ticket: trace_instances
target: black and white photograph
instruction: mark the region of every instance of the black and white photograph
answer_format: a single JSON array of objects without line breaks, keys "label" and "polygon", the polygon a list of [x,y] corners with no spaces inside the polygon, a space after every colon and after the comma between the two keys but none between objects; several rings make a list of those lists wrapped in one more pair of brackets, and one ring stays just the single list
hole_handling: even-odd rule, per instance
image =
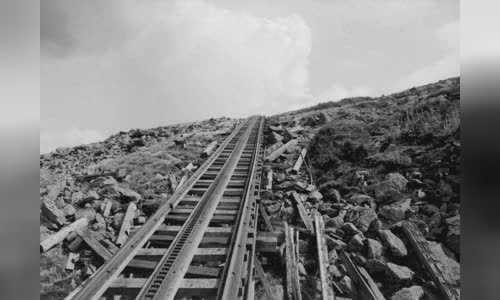
[{"label": "black and white photograph", "polygon": [[461,105],[460,2],[455,0],[272,0],[108,0],[40,0],[39,204],[33,197],[30,205],[39,211],[39,299],[99,299],[352,300],[457,300],[461,298]]}]

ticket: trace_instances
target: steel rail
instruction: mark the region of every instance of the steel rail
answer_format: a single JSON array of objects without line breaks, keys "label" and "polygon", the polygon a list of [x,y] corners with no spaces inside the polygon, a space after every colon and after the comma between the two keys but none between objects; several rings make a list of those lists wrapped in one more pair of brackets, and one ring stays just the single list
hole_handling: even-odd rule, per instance
[{"label": "steel rail", "polygon": [[239,139],[223,167],[213,182],[204,194],[196,207],[191,214],[180,232],[170,246],[168,251],[162,258],[155,270],[137,296],[136,299],[173,299],[177,292],[180,283],[189,266],[195,251],[199,244],[221,198],[233,174],[244,151],[255,123],[256,119],[252,118],[249,125]]},{"label": "steel rail", "polygon": [[195,184],[198,179],[204,174],[225,149],[232,140],[248,122],[252,121],[248,118],[246,121],[239,124],[229,137],[228,136],[217,150],[177,191],[175,191],[171,198],[156,211],[141,228],[129,237],[129,238],[113,257],[108,261],[95,273],[90,277],[79,287],[67,296],[66,299],[79,299],[83,300],[92,299],[99,299],[110,286],[120,273],[134,257],[145,243],[163,223],[167,214],[170,213]]},{"label": "steel rail", "polygon": [[[249,175],[245,188],[244,196],[238,214],[237,227],[232,236],[230,250],[231,255],[227,257],[226,262],[227,268],[224,269],[216,299],[237,299],[248,295],[249,282],[253,274],[254,243],[251,246],[250,252],[247,258],[247,262],[246,266],[248,267],[246,281],[242,283],[242,275],[243,269],[245,266],[243,257],[247,249],[247,241],[249,230],[253,230],[254,242],[256,234],[256,224],[251,228],[250,220],[251,216],[249,213],[253,205],[256,214],[254,193],[256,182],[257,168],[261,158],[259,155],[261,148],[263,124],[264,120],[262,117],[259,121],[259,125],[253,153]],[[242,284],[246,291],[239,291]]]}]

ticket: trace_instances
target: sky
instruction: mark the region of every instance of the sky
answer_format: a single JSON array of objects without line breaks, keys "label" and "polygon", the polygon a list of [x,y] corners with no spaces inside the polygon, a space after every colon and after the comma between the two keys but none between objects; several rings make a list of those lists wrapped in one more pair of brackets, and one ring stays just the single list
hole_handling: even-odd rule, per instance
[{"label": "sky", "polygon": [[354,96],[377,96],[460,75],[459,48],[459,0],[359,0],[355,1],[335,0],[256,0],[248,1],[226,0],[181,0],[177,1],[153,0],[88,0],[84,1],[42,0],[40,4],[40,152],[45,153],[61,146],[72,146],[101,140],[118,131],[136,128],[147,128],[214,117],[246,117],[253,114],[269,115]]}]

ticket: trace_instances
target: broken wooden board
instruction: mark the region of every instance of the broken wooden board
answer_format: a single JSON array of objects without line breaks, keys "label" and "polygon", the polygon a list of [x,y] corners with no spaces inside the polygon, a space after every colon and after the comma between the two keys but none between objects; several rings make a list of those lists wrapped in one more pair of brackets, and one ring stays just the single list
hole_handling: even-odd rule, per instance
[{"label": "broken wooden board", "polygon": [[353,289],[357,294],[355,298],[359,299],[378,300],[384,300],[384,297],[369,275],[366,271],[360,271],[358,267],[354,264],[347,254],[342,249],[339,255],[341,259],[343,264],[346,268],[348,272],[349,276],[353,281],[353,285],[357,288]]},{"label": "broken wooden board", "polygon": [[282,142],[278,142],[274,144],[267,148],[266,147],[265,153],[265,157],[266,157],[278,149],[282,146],[283,146],[283,143]]},{"label": "broken wooden board", "polygon": [[294,200],[297,206],[298,211],[302,221],[308,230],[312,232],[314,231],[314,226],[313,228],[312,222],[300,198],[300,197],[296,191],[292,191],[292,197]]},{"label": "broken wooden board", "polygon": [[56,233],[51,235],[46,238],[41,242],[40,243],[40,252],[44,252],[50,249],[56,245],[62,242],[71,232],[76,230],[79,228],[85,227],[89,224],[86,218],[82,218],[77,220],[69,225],[63,228]]},{"label": "broken wooden board", "polygon": [[328,265],[328,253],[324,236],[324,221],[321,215],[317,214],[315,217],[315,221],[316,243],[318,255],[318,264],[320,276],[321,288],[321,300],[330,300],[334,299],[334,295],[332,290],[328,282],[327,263]]},{"label": "broken wooden board", "polygon": [[303,148],[297,159],[297,160],[293,168],[292,169],[292,173],[297,174],[298,174],[303,163],[304,162],[307,151],[307,148]]},{"label": "broken wooden board", "polygon": [[285,229],[285,243],[286,261],[287,295],[288,299],[293,300],[301,300],[300,282],[299,280],[297,262],[295,246],[294,237],[294,229],[289,227],[287,223],[284,221]]},{"label": "broken wooden board", "polygon": [[271,191],[272,189],[272,185],[273,175],[272,168],[267,174],[267,185],[265,186],[266,190]]},{"label": "broken wooden board", "polygon": [[270,284],[268,279],[267,278],[260,262],[257,258],[255,258],[254,263],[255,268],[258,278],[259,276],[260,281],[263,286],[269,300],[274,300],[275,296],[273,292]]},{"label": "broken wooden board", "polygon": [[267,156],[265,160],[268,161],[273,161],[283,154],[285,151],[291,147],[295,146],[298,142],[298,140],[296,139],[292,139],[282,146],[273,152],[268,156]]},{"label": "broken wooden board", "polygon": [[90,232],[87,228],[83,229],[82,230],[81,228],[76,230],[77,234],[86,242],[93,251],[106,261],[110,259],[112,257],[112,253],[105,247],[96,239],[92,236]]},{"label": "broken wooden board", "polygon": [[460,299],[460,290],[448,275],[445,267],[436,256],[430,247],[428,242],[417,227],[412,223],[403,220],[402,225],[404,232],[422,264],[426,267],[432,279],[445,299],[456,300]]},{"label": "broken wooden board", "polygon": [[130,230],[132,225],[132,223],[137,207],[135,203],[131,202],[129,204],[121,225],[121,228],[115,243],[120,246],[124,244],[130,234]]}]

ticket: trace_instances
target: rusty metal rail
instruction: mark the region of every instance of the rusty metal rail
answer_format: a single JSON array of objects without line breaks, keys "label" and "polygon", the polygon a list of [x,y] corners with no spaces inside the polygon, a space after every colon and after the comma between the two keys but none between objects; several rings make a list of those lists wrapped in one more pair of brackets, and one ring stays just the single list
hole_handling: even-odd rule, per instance
[{"label": "rusty metal rail", "polygon": [[248,299],[253,293],[253,260],[255,251],[257,210],[256,197],[260,188],[260,176],[263,157],[262,140],[264,117],[257,116],[249,118],[239,125],[235,130],[206,161],[143,226],[134,233],[129,238],[116,254],[107,261],[97,272],[65,299],[186,299],[202,297],[206,299]]}]

